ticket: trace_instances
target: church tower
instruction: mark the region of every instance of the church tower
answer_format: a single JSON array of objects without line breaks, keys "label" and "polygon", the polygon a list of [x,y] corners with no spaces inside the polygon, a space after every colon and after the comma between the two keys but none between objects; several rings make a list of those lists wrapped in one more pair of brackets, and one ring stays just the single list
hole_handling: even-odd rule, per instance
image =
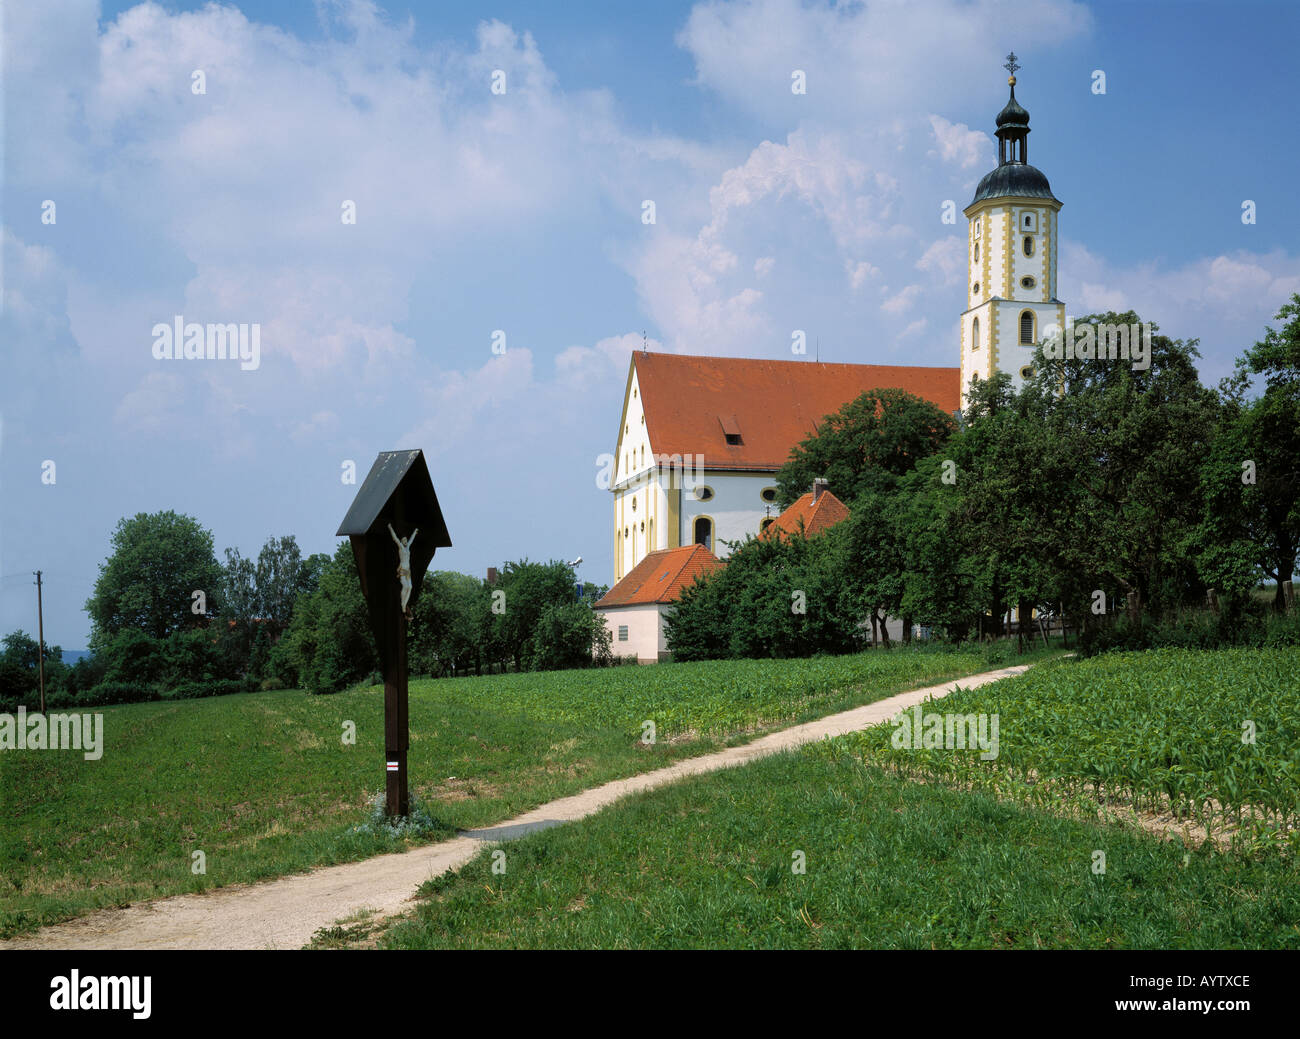
[{"label": "church tower", "polygon": [[1008,372],[1017,388],[1031,375],[1034,349],[1050,326],[1065,327],[1065,305],[1057,299],[1058,215],[1062,203],[1054,197],[1045,174],[1027,162],[1028,113],[1015,99],[1016,55],[1008,55],[1010,98],[996,119],[1000,165],[983,177],[964,213],[968,219],[968,305],[960,320],[961,350],[961,399],[963,410],[967,405],[971,378],[989,379],[994,371]]}]

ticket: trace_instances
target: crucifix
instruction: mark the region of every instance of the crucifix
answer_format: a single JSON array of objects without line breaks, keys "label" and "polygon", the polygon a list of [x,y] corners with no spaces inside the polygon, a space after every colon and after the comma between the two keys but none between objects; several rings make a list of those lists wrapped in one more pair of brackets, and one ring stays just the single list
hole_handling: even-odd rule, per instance
[{"label": "crucifix", "polygon": [[[420,593],[423,576],[437,549],[452,545],[421,450],[382,452],[370,470],[337,534],[350,538],[384,679],[384,736],[387,812],[391,816],[409,815],[407,764],[409,737],[407,628]],[[396,549],[396,584],[394,588],[393,545]],[[398,530],[412,530],[408,536],[398,536]],[[423,530],[426,535],[417,542],[417,534]]]}]

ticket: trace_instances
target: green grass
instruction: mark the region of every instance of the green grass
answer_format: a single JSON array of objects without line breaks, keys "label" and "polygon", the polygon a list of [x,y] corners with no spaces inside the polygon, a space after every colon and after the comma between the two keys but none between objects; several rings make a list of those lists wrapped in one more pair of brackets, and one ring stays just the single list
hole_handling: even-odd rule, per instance
[{"label": "green grass", "polygon": [[[401,848],[407,843],[380,835],[350,833],[383,783],[382,693],[370,688],[320,698],[287,691],[103,708],[106,746],[101,761],[85,761],[78,752],[7,752],[0,755],[3,825],[0,829],[0,935],[11,935],[104,906],[276,876]],[[413,682],[410,699],[412,789],[450,834],[454,829],[488,825],[560,796],[701,753],[754,732],[873,701],[906,689],[985,669],[983,656],[974,652],[898,651],[808,660],[723,662]],[[655,720],[659,739],[652,747],[640,743],[643,720]],[[195,850],[206,853],[206,875],[190,872]],[[345,720],[356,723],[356,745],[341,743]]]},{"label": "green grass", "polygon": [[[505,874],[494,874],[487,849],[461,870],[427,882],[415,914],[391,925],[378,942],[387,948],[1167,948],[1300,947],[1300,887],[1293,861],[1275,853],[1252,857],[1189,849],[1124,828],[1055,815],[988,796],[908,781],[862,759],[847,742],[832,740],[829,746],[776,756],[637,796],[580,822],[534,834],[505,845]],[[347,945],[346,931],[322,936],[322,946]],[[1105,852],[1105,874],[1092,872],[1096,851]],[[792,871],[796,851],[805,854],[806,873]]]},{"label": "green grass", "polygon": [[[1164,649],[1048,663],[1016,678],[951,695],[932,709],[939,713],[999,715],[999,753],[995,762],[958,750],[892,748],[892,725],[845,737],[864,754],[954,784],[1045,796],[1080,795],[1139,810],[1172,808],[1180,818],[1192,819],[1214,832],[1226,828],[1251,841],[1300,840],[1300,655],[1300,648],[1203,650]],[[1253,726],[1253,742],[1242,741]]]}]

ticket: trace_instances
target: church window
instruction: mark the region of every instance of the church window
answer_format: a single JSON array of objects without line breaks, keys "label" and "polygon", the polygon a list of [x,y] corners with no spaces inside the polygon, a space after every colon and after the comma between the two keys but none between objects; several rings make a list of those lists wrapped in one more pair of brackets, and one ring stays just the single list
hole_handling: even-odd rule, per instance
[{"label": "church window", "polygon": [[714,492],[712,488],[707,486],[701,486],[696,491],[696,499],[699,501],[706,501],[711,500],[714,495]]},{"label": "church window", "polygon": [[767,517],[761,521],[760,528],[760,532],[764,531],[775,522],[775,518],[771,517]]},{"label": "church window", "polygon": [[972,288],[972,292],[976,295],[978,295],[980,291],[980,282],[975,282]]},{"label": "church window", "polygon": [[978,263],[980,259],[980,245],[977,240],[974,247],[974,262]]},{"label": "church window", "polygon": [[1023,229],[1026,231],[1035,231],[1035,222],[1033,214],[1025,214],[1023,217]]},{"label": "church window", "polygon": [[773,487],[763,488],[761,492],[761,499],[765,502],[771,503],[776,500],[777,488]]},{"label": "church window", "polygon": [[1020,372],[1021,379],[1032,379],[1034,375],[1034,367],[1031,365],[1021,367]]},{"label": "church window", "polygon": [[632,500],[632,510],[634,513],[637,509],[637,499],[634,497]]},{"label": "church window", "polygon": [[1026,257],[1031,257],[1034,253],[1034,242],[1032,236],[1025,235],[1023,242],[1023,252]]},{"label": "church window", "polygon": [[1032,311],[1026,310],[1021,313],[1020,322],[1020,341],[1021,345],[1032,345],[1035,341],[1035,317]]},{"label": "church window", "polygon": [[695,544],[701,545],[710,550],[712,546],[712,519],[702,516],[695,519],[693,529],[693,540]]},{"label": "church window", "polygon": [[979,350],[981,346],[979,318],[974,318],[972,325],[972,350]]},{"label": "church window", "polygon": [[1026,289],[1031,289],[1035,287],[1036,283],[1035,279],[1031,276],[1026,276],[1021,279],[1021,286]]}]

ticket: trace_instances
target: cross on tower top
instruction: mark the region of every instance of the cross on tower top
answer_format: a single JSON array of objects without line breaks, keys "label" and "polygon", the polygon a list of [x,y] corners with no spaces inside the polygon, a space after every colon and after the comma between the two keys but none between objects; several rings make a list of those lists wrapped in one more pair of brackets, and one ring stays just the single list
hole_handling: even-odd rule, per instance
[{"label": "cross on tower top", "polygon": [[1016,60],[1016,56],[1014,51],[1008,54],[1007,59],[1008,59],[1004,66],[1013,77],[1020,67]]}]

